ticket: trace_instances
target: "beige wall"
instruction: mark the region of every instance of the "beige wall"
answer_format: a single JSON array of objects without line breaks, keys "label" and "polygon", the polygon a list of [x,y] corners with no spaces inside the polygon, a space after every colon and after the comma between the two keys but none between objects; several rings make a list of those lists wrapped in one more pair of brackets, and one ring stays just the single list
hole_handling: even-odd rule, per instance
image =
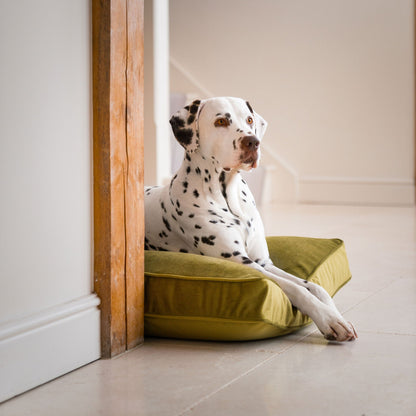
[{"label": "beige wall", "polygon": [[398,204],[414,203],[414,129],[413,0],[313,0],[259,0],[255,2],[247,0],[172,0],[170,4],[171,64],[171,90],[177,92],[196,92],[200,94],[240,96],[249,99],[257,111],[268,120],[269,126],[264,141],[266,163],[275,165],[275,187],[268,190],[281,200],[288,199],[311,202]]}]

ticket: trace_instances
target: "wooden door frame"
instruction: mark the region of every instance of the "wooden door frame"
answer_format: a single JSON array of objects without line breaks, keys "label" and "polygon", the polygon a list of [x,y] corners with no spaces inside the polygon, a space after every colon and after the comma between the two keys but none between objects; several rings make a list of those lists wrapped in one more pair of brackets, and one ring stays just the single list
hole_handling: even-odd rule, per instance
[{"label": "wooden door frame", "polygon": [[144,232],[143,177],[143,121],[144,91],[143,74],[144,0],[92,0],[93,89],[93,151],[94,199],[94,288],[101,300],[101,351],[104,358],[112,357],[143,343],[144,325]]}]

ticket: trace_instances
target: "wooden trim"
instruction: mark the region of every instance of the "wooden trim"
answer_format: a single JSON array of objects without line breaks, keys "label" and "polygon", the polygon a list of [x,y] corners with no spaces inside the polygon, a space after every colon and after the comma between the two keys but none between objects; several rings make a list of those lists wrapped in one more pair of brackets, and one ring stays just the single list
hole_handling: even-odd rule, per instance
[{"label": "wooden trim", "polygon": [[94,180],[94,287],[101,300],[101,340],[103,357],[112,357],[138,345],[143,339],[143,250],[144,230],[143,189],[143,0],[92,0],[93,34],[93,128]]},{"label": "wooden trim", "polygon": [[127,349],[133,348],[143,341],[144,327],[144,195],[144,157],[144,61],[144,0],[128,0],[127,5],[127,110],[127,129],[126,146],[128,163],[126,187],[126,284],[127,312]]}]

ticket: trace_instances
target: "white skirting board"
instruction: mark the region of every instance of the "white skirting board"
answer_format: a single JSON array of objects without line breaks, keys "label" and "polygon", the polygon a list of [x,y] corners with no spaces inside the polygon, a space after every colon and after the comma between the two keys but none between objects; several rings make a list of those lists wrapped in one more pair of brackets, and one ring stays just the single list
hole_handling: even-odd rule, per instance
[{"label": "white skirting board", "polygon": [[100,301],[96,294],[92,294],[46,310],[26,318],[10,322],[0,325],[0,402],[33,388],[100,358],[100,312],[98,308]]}]

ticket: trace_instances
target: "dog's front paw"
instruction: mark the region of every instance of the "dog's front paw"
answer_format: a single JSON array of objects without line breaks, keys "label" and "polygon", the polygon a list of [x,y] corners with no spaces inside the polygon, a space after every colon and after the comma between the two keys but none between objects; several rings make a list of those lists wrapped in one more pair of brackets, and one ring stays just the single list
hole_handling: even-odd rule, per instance
[{"label": "dog's front paw", "polygon": [[344,342],[345,341],[351,341],[357,339],[358,337],[357,333],[352,323],[347,321],[336,311],[332,308],[326,307],[320,311],[319,316],[314,320],[319,329],[326,339],[332,341]]}]

